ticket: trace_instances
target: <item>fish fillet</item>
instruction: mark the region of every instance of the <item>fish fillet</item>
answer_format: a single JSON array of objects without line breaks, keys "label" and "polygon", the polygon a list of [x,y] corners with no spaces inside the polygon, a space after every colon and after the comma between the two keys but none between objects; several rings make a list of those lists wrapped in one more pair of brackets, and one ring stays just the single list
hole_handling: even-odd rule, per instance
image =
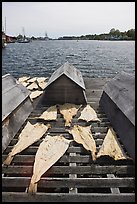
[{"label": "fish fillet", "polygon": [[19,82],[24,86],[26,87],[30,84],[28,82]]},{"label": "fish fillet", "polygon": [[32,91],[30,95],[30,97],[32,101],[43,93],[43,91],[41,91],[35,90],[37,91]]},{"label": "fish fillet", "polygon": [[22,78],[21,76],[18,80],[19,82],[23,82],[28,80],[29,78],[30,80],[30,77],[24,76]]},{"label": "fish fillet", "polygon": [[65,104],[59,106],[60,113],[62,114],[65,120],[65,126],[71,126],[71,124],[73,116],[75,116],[76,115],[78,110],[81,106],[82,105],[77,105],[69,103],[65,103]]},{"label": "fish fillet", "polygon": [[100,121],[98,117],[97,116],[97,115],[95,111],[90,105],[86,105],[86,106],[81,112],[81,114],[79,118],[78,119],[78,120],[83,119],[81,120],[86,120],[87,122],[92,121]]},{"label": "fish fillet", "polygon": [[32,77],[34,78],[30,78],[27,82],[31,83],[36,81],[37,79],[37,77]]},{"label": "fish fillet", "polygon": [[19,139],[17,143],[13,148],[9,154],[8,155],[7,159],[3,162],[4,164],[9,165],[11,162],[15,154],[19,153],[34,143],[39,140],[50,127],[50,124],[45,125],[43,124],[37,123],[34,125],[33,125],[28,121],[26,125],[22,131],[19,136]]},{"label": "fish fillet", "polygon": [[39,116],[38,118],[46,120],[56,120],[57,118],[57,110],[56,106],[57,105],[53,106],[50,107]]},{"label": "fish fillet", "polygon": [[28,189],[28,193],[35,193],[37,190],[37,183],[40,179],[43,174],[57,161],[61,158],[68,148],[70,143],[73,140],[68,140],[63,137],[62,135],[57,135],[59,136],[46,136],[42,143],[40,145],[37,151],[35,158],[34,166],[33,169],[33,173],[30,184]]},{"label": "fish fillet", "polygon": [[38,89],[38,84],[37,86],[36,82],[34,82],[28,86],[27,89],[31,90],[36,89]]},{"label": "fish fillet", "polygon": [[101,147],[97,155],[97,159],[98,158],[101,156],[105,156],[107,155],[111,157],[115,160],[125,159],[127,158],[124,152],[119,143],[116,135],[113,129],[111,128],[109,128],[105,138]]},{"label": "fish fillet", "polygon": [[43,91],[47,85],[47,82],[43,81],[39,82],[38,83],[39,86]]},{"label": "fish fillet", "polygon": [[92,136],[91,130],[91,126],[83,127],[78,125],[74,125],[72,129],[70,130],[66,130],[71,134],[72,134],[74,139],[77,143],[82,144],[85,149],[91,151],[92,159],[95,160],[96,158],[96,144],[94,138]]},{"label": "fish fillet", "polygon": [[47,77],[37,77],[37,81],[38,83],[41,82],[45,81],[49,78]]}]

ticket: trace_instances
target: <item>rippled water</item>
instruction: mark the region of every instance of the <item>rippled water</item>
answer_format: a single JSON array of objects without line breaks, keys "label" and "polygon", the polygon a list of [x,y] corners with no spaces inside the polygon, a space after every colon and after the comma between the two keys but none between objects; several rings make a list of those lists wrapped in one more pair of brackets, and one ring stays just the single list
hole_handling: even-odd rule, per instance
[{"label": "rippled water", "polygon": [[9,73],[18,78],[19,77],[24,75],[35,76],[46,76],[50,77],[53,72],[54,71],[67,61],[72,64],[78,69],[79,69],[84,77],[114,77],[115,75],[123,70],[129,73],[135,73],[135,41],[96,41],[84,40],[78,41],[72,40],[50,40],[48,41],[34,41],[30,43],[16,43],[8,44],[6,48],[2,50],[2,75]]}]

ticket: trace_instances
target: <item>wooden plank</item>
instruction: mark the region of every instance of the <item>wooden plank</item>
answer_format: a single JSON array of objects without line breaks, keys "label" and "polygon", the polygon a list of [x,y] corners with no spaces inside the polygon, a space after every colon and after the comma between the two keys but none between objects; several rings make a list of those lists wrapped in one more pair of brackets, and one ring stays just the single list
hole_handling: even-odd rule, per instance
[{"label": "wooden plank", "polygon": [[[53,166],[46,172],[49,174],[97,174],[95,175],[99,174],[103,175],[104,174],[120,174],[135,175],[135,167],[131,165],[115,166],[117,165],[104,166],[96,165],[92,165],[90,166]],[[8,168],[4,166],[3,165],[2,172],[3,174],[7,175],[14,174],[18,175],[19,174],[23,176],[23,175],[28,174],[32,174],[32,172],[33,166],[20,166],[17,165],[13,166],[8,166]]]},{"label": "wooden plank", "polygon": [[[74,147],[73,145],[73,147],[69,147],[67,151],[65,152],[67,153],[71,153],[69,152],[74,153],[79,153],[86,154],[90,154],[90,152],[85,149],[83,148],[85,147],[80,146],[82,147],[78,146]],[[20,155],[29,154],[35,154],[38,148],[39,147],[34,146],[30,146],[30,147],[26,149],[21,152],[20,151]],[[9,153],[11,151],[12,147],[13,146],[8,146],[4,153],[5,154]],[[101,148],[99,147],[95,148],[97,149],[97,151]]]},{"label": "wooden plank", "polygon": [[[61,165],[61,163],[65,163],[64,164],[71,162],[80,163],[80,165],[89,164],[89,165],[93,163],[91,160],[91,156],[89,155],[83,155],[72,157],[65,155],[55,164]],[[100,160],[96,160],[94,163],[94,164],[99,165],[109,165],[108,168],[109,168],[114,165],[120,165],[123,169],[123,167],[125,168],[128,169],[131,165],[131,168],[133,171],[129,172],[127,170],[128,174],[133,174],[133,173],[134,169],[134,166],[132,166],[133,162],[132,160],[115,161],[111,159],[109,160],[104,159]],[[13,164],[18,165],[22,165],[24,166],[29,164],[31,166],[34,161],[34,155],[16,155],[13,161]],[[3,155],[2,157],[2,161],[3,161],[8,157],[4,155]],[[127,166],[124,167],[124,165],[129,165]]]},{"label": "wooden plank", "polygon": [[[2,78],[2,85],[3,89],[2,94],[2,121],[8,117],[24,100],[28,97],[30,93],[27,89],[27,88],[22,85],[17,83],[15,79],[10,75],[6,75],[6,77],[4,78]],[[13,78],[13,80],[10,79]]]},{"label": "wooden plank", "polygon": [[[111,188],[111,192],[114,194],[120,194],[120,192],[119,188]],[[110,178],[115,178],[114,174],[107,174],[107,177]]]},{"label": "wooden plank", "polygon": [[[96,138],[96,144],[97,146],[102,144],[103,140],[102,138],[98,138],[97,140]],[[16,139],[12,139],[11,143],[10,141],[10,146],[12,146],[16,144],[18,140]],[[40,139],[40,140],[34,143],[33,146],[39,146],[42,141],[42,139]],[[70,136],[68,135],[64,135],[66,136],[62,135],[66,138],[66,137],[70,138]],[[76,144],[75,141],[72,141],[72,144]],[[95,139],[94,136],[95,135],[92,135],[94,139]]]},{"label": "wooden plank", "polygon": [[110,121],[114,129],[117,133],[121,139],[122,142],[127,150],[129,155],[135,160],[135,75],[133,74],[129,74],[125,72],[121,72],[121,73],[117,75],[107,83],[105,85],[103,89],[103,93],[100,99],[100,105],[106,114]]},{"label": "wooden plank", "polygon": [[34,196],[26,193],[17,193],[7,192],[3,192],[2,195],[2,201],[5,202],[9,202],[7,201],[14,202],[68,202],[109,202],[135,202],[135,194],[133,193],[121,193],[120,195],[116,194],[111,194],[105,193],[107,194],[99,193],[79,193],[75,194],[61,193],[60,194],[56,193],[45,193],[47,194],[42,193],[38,193]]},{"label": "wooden plank", "polygon": [[[74,187],[76,186],[72,187],[72,185],[69,189],[69,193],[71,194],[79,192],[76,190],[78,189]],[[77,174],[69,174],[69,178],[72,179],[73,179],[77,178]],[[72,162],[69,163],[70,168],[72,166],[76,167],[77,166],[75,162],[70,163]],[[75,158],[76,154],[77,153],[71,153],[69,154],[71,158],[71,156],[74,156]]]},{"label": "wooden plank", "polygon": [[26,98],[10,115],[11,116],[7,118],[3,121],[2,126],[2,152],[6,149],[12,139],[16,134],[24,123],[33,109],[32,103],[31,102],[29,98]]},{"label": "wooden plank", "polygon": [[[74,188],[73,191],[69,191],[69,192],[74,193],[76,192],[77,194],[77,189],[74,191],[75,188],[109,188],[107,187],[114,188],[123,187],[134,188],[135,180],[134,178],[93,178],[77,178],[74,176],[73,178],[72,176],[69,178],[51,178],[45,177],[47,178],[41,178],[39,182],[38,183],[38,187],[49,188],[61,187]],[[2,186],[5,187],[27,187],[29,183],[31,178],[29,177],[16,177],[18,178],[12,177],[2,178]]]},{"label": "wooden plank", "polygon": [[84,81],[86,89],[87,91],[87,89],[91,89],[92,90],[93,89],[98,90],[102,90],[102,89],[106,82],[107,82],[112,78],[90,78],[84,77]]}]

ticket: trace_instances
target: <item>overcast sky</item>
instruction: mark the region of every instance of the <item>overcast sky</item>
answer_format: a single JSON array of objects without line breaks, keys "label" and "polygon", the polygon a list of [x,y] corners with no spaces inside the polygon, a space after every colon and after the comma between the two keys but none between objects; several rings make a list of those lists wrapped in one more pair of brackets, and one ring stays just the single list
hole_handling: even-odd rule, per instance
[{"label": "overcast sky", "polygon": [[89,34],[95,34],[108,33],[112,27],[121,31],[126,31],[132,28],[135,28],[135,2],[2,2],[2,23],[6,31],[7,35],[11,35],[16,36],[19,34],[23,34],[23,27],[25,31],[25,35],[30,37],[33,36],[37,37],[40,36],[44,36],[47,31],[48,37],[55,38],[65,36],[77,36]]}]

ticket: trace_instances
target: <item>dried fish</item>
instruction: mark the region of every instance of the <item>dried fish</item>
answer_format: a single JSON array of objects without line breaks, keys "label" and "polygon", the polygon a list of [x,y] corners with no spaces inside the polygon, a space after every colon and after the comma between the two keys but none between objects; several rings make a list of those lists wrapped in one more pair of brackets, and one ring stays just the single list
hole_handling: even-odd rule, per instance
[{"label": "dried fish", "polygon": [[45,77],[39,77],[38,79],[37,77],[37,81],[39,86],[43,91],[47,85],[46,79],[47,80],[49,78]]},{"label": "dried fish", "polygon": [[32,77],[34,78],[31,78],[27,81],[30,83],[35,82],[37,79],[37,77]]},{"label": "dried fish", "polygon": [[100,120],[97,116],[96,112],[95,111],[90,105],[86,105],[86,106],[81,112],[81,114],[79,118],[78,119],[78,120],[82,119],[80,120],[86,120],[87,122],[92,121],[100,121]]},{"label": "dried fish", "polygon": [[26,87],[30,84],[28,82],[19,82],[24,86]]},{"label": "dried fish", "polygon": [[53,106],[50,107],[39,116],[38,118],[46,120],[56,120],[57,118],[57,110],[56,106],[57,105]]},{"label": "dried fish", "polygon": [[66,130],[71,134],[72,134],[74,139],[77,143],[82,144],[85,149],[91,151],[92,159],[95,160],[96,158],[96,144],[94,138],[92,136],[91,130],[91,126],[83,127],[78,125],[74,125],[72,129],[70,130]]},{"label": "dried fish", "polygon": [[65,126],[71,126],[72,118],[76,115],[78,110],[81,106],[82,105],[77,105],[69,103],[65,103],[65,104],[59,106],[60,113],[62,114],[65,120]]},{"label": "dried fish", "polygon": [[21,76],[18,80],[19,82],[23,82],[28,80],[29,78],[30,80],[30,77],[24,76],[22,78]]},{"label": "dried fish", "polygon": [[34,82],[28,86],[27,89],[31,90],[36,89],[38,89],[38,84],[37,86],[36,82]]},{"label": "dried fish", "polygon": [[68,148],[70,143],[73,140],[68,140],[63,137],[62,135],[57,135],[59,136],[46,136],[44,140],[40,145],[38,149],[36,154],[35,159],[33,170],[33,174],[31,180],[28,190],[28,193],[36,193],[37,189],[37,184],[43,174],[57,161],[61,158]]},{"label": "dried fish", "polygon": [[51,127],[50,124],[45,125],[43,124],[37,123],[33,125],[28,121],[26,125],[22,131],[19,136],[19,139],[17,143],[13,148],[6,159],[3,163],[6,165],[9,165],[11,162],[15,154],[19,153],[31,145],[35,142],[39,140],[50,127]]},{"label": "dried fish", "polygon": [[49,78],[47,77],[37,77],[37,82],[39,83],[47,80]]},{"label": "dried fish", "polygon": [[47,85],[47,82],[43,81],[41,82],[38,83],[38,84],[41,89],[44,90]]},{"label": "dried fish", "polygon": [[43,93],[43,91],[41,91],[35,90],[37,91],[32,91],[30,95],[30,97],[32,101]]},{"label": "dried fish", "polygon": [[112,128],[109,128],[105,138],[101,147],[97,155],[97,159],[98,158],[102,156],[109,156],[113,158],[114,160],[127,159],[126,155],[123,150],[118,141],[116,134]]}]

